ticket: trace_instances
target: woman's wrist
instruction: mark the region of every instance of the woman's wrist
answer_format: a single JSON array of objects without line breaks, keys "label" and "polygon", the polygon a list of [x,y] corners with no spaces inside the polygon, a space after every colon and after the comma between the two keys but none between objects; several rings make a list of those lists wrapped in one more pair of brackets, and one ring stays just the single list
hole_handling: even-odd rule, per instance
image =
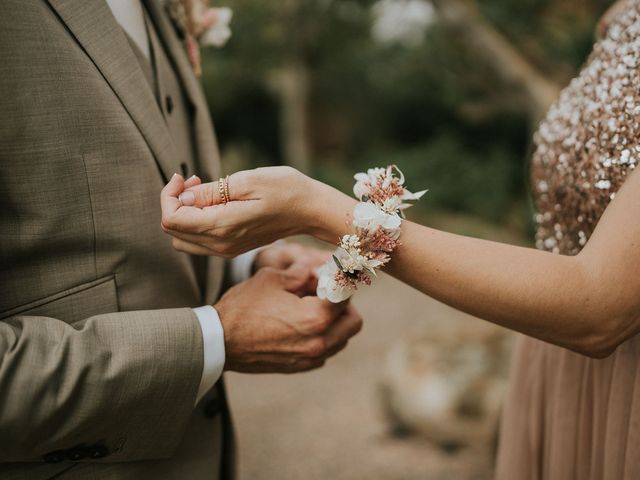
[{"label": "woman's wrist", "polygon": [[344,235],[351,232],[352,213],[357,201],[332,187],[316,180],[311,180],[309,193],[306,197],[307,210],[306,215],[307,234],[325,242],[334,243]]}]

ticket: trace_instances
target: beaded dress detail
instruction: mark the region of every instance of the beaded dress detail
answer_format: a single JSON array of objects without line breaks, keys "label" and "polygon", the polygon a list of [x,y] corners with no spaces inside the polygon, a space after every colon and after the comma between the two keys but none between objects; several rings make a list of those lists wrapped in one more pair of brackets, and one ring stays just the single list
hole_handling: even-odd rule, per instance
[{"label": "beaded dress detail", "polygon": [[640,27],[639,1],[627,1],[628,6],[608,28],[606,37],[597,43],[584,69],[561,94],[557,103],[552,106],[534,138],[536,147],[532,162],[532,184],[538,212],[535,219],[537,225],[536,244],[538,248],[565,254],[576,254],[586,242],[606,207],[631,171],[635,168],[640,159]]},{"label": "beaded dress detail", "polygon": [[[502,418],[496,473],[496,480],[640,480],[640,335],[623,342],[612,355],[603,359],[590,358],[526,336],[520,336],[513,357],[509,390]],[[626,179],[640,163],[640,0],[626,0],[600,40],[581,72],[562,93],[535,135],[536,148],[532,161],[532,187],[538,213],[535,218],[537,225],[536,244],[538,248],[561,254],[574,255],[584,246],[604,211]]]}]

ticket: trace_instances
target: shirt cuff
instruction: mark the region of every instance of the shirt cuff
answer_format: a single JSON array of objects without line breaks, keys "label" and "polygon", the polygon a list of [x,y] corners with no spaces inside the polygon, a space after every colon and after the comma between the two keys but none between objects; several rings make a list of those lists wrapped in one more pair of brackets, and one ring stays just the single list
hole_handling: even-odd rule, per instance
[{"label": "shirt cuff", "polygon": [[232,285],[240,283],[249,279],[252,275],[253,265],[258,254],[265,247],[261,247],[247,252],[231,259],[230,266],[230,280]]},{"label": "shirt cuff", "polygon": [[225,354],[224,331],[217,311],[212,306],[208,305],[192,309],[198,318],[202,332],[204,359],[202,376],[196,399],[196,405],[221,377],[224,368],[225,360]]}]

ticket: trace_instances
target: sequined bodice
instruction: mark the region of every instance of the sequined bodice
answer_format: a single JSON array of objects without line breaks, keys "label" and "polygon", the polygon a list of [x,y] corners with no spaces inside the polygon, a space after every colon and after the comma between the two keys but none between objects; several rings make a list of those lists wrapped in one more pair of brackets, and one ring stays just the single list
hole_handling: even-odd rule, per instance
[{"label": "sequined bodice", "polygon": [[592,54],[582,71],[561,94],[559,100],[552,106],[534,138],[536,147],[532,162],[532,180],[537,212],[535,220],[537,225],[536,244],[538,248],[565,254],[577,254],[586,242],[605,209],[627,177],[640,161],[640,0],[628,0],[626,9],[609,26],[606,36],[597,43]]}]

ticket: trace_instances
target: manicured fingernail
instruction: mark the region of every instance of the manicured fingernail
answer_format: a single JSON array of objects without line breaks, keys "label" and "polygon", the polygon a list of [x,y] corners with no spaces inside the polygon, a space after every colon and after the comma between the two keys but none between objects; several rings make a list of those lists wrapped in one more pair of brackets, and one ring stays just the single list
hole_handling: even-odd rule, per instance
[{"label": "manicured fingernail", "polygon": [[195,202],[195,196],[193,192],[186,191],[179,195],[179,199],[182,205],[187,206],[192,206]]},{"label": "manicured fingernail", "polygon": [[189,180],[193,179],[197,177],[197,175],[193,174],[195,175],[192,175],[189,179]]}]

